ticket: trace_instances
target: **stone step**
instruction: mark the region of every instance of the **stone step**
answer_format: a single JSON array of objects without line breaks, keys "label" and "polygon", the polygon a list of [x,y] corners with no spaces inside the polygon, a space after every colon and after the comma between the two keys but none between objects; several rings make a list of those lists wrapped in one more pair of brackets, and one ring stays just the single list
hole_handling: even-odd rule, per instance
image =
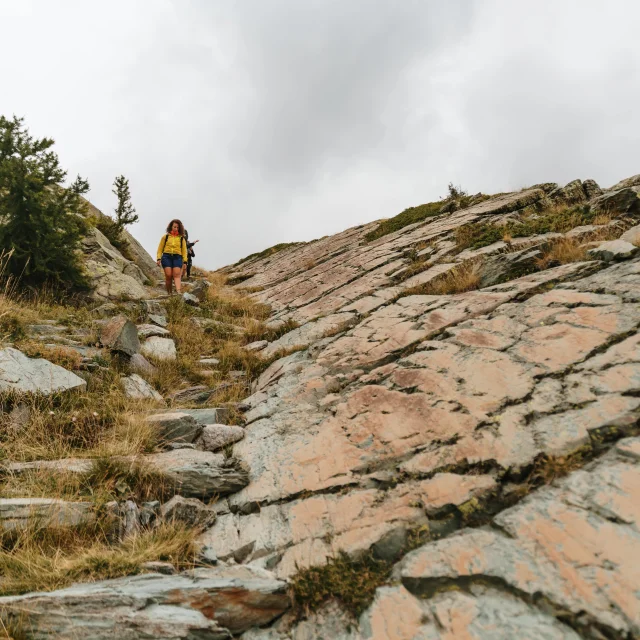
[{"label": "stone step", "polygon": [[46,593],[34,593],[0,598],[0,613],[5,625],[18,624],[29,629],[29,638],[90,638],[94,640],[131,640],[144,637],[166,640],[185,638],[229,639],[251,628],[265,626],[291,607],[285,584],[266,571],[242,566],[197,569],[177,575],[154,573],[84,584],[76,584],[68,588]]}]

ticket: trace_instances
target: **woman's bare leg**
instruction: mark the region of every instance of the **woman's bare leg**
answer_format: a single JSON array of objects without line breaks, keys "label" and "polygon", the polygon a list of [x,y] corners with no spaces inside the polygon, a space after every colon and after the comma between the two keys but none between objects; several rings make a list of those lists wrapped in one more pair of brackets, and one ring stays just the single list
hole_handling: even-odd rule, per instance
[{"label": "woman's bare leg", "polygon": [[164,267],[165,281],[165,287],[168,294],[171,295],[172,291],[172,271],[171,267],[166,267],[165,269]]},{"label": "woman's bare leg", "polygon": [[177,293],[180,294],[181,292],[181,284],[182,268],[178,268],[174,267],[173,270],[173,278],[175,285]]}]

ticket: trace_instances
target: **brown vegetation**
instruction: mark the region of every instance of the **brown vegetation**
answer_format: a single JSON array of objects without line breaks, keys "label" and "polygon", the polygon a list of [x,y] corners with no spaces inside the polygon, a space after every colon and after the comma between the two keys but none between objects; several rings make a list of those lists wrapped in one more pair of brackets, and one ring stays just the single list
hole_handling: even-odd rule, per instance
[{"label": "brown vegetation", "polygon": [[478,264],[474,262],[470,261],[453,268],[448,272],[436,278],[430,282],[408,289],[402,294],[403,296],[412,295],[448,295],[470,291],[476,289],[480,286],[480,278]]}]

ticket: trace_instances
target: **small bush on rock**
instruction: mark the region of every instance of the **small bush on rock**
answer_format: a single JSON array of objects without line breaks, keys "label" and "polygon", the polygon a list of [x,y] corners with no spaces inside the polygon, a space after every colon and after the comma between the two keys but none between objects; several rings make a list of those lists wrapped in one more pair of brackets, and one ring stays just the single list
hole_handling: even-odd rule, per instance
[{"label": "small bush on rock", "polygon": [[308,613],[316,610],[327,601],[335,598],[353,617],[358,617],[372,602],[377,588],[388,582],[393,563],[376,560],[369,554],[361,559],[355,560],[342,552],[322,566],[316,566],[300,570],[291,579],[291,589],[294,600],[301,613]]}]

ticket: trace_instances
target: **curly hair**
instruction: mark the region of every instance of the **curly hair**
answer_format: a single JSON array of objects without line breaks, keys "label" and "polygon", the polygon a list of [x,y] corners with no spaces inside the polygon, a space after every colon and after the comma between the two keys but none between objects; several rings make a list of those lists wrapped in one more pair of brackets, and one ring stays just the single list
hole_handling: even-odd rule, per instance
[{"label": "curly hair", "polygon": [[179,231],[179,235],[184,236],[184,227],[182,222],[178,219],[174,219],[169,222],[169,223],[167,227],[167,233],[171,233],[174,222],[178,224]]}]

